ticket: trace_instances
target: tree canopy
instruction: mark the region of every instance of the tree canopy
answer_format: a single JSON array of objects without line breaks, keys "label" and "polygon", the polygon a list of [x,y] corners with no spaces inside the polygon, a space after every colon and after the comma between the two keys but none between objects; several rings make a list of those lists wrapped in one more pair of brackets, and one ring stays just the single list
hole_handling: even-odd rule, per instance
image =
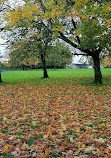
[{"label": "tree canopy", "polygon": [[46,58],[47,67],[54,68],[54,69],[57,68],[66,68],[66,64],[68,64],[72,62],[72,56],[71,52],[68,47],[68,46],[63,45],[63,43],[57,42],[54,46],[50,46],[47,51]]},{"label": "tree canopy", "polygon": [[[15,10],[10,10],[4,19],[8,21],[8,27],[15,28],[21,28],[19,27],[25,28],[23,27],[30,29],[34,28],[38,28],[40,30],[37,33],[38,37],[43,38],[45,42],[50,40],[56,37],[60,38],[75,48],[79,48],[78,49],[83,52],[78,55],[83,55],[90,56],[93,58],[95,74],[95,83],[102,83],[102,77],[100,69],[100,63],[99,58],[100,54],[109,52],[110,44],[110,36],[111,32],[110,27],[111,23],[110,19],[111,13],[110,5],[110,1],[102,0],[91,1],[89,0],[47,0],[49,1],[41,0],[24,0],[25,5],[18,7],[15,8]],[[44,27],[46,32],[44,35]],[[45,39],[44,37],[45,34]]]},{"label": "tree canopy", "polygon": [[[10,59],[10,61],[9,62],[11,67],[18,68],[24,68],[22,69],[29,68],[36,68],[41,67],[41,51],[39,49],[39,43],[35,42],[34,43],[34,39],[26,40],[22,39],[24,40],[22,40],[18,42],[13,43],[10,49],[9,55]],[[46,53],[46,67],[49,68],[65,68],[66,66],[66,64],[70,63],[72,59],[72,56],[70,51],[68,47],[66,46],[65,46],[59,42],[55,42],[55,44],[53,45],[48,46]]]}]

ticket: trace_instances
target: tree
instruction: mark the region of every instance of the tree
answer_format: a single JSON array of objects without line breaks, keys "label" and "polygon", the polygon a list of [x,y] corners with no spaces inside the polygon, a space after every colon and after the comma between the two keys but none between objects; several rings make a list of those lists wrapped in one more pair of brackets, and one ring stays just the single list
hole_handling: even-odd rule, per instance
[{"label": "tree", "polygon": [[[10,51],[9,55],[10,59],[9,64],[10,62],[11,67],[19,68],[22,67],[24,69],[28,67],[37,67],[38,64],[42,64],[41,57],[41,51],[39,49],[39,43],[34,42],[34,38],[30,38],[32,39],[23,40],[19,42],[13,43],[11,49],[10,47]],[[63,45],[64,44],[59,43],[55,43],[55,45],[49,46],[48,47],[46,53],[46,67],[55,67],[53,68],[59,67],[63,67],[69,62],[72,60],[72,56],[68,47]]]},{"label": "tree", "polygon": [[6,69],[7,68],[5,64],[5,63],[0,62],[0,69]]},{"label": "tree", "polygon": [[[78,55],[92,56],[94,65],[95,78],[94,83],[102,83],[102,76],[100,68],[100,53],[103,53],[105,49],[107,49],[109,46],[110,32],[109,25],[110,21],[109,20],[110,16],[109,16],[108,12],[110,12],[110,8],[108,4],[110,4],[108,2],[102,3],[102,1],[96,1],[96,2],[77,0],[79,1],[66,1],[68,10],[70,19],[69,20],[70,24],[70,28],[69,29],[67,22],[64,28],[67,28],[68,31],[66,32],[71,35],[72,34],[73,41],[70,39],[65,35],[64,34],[64,29],[63,31],[59,31],[59,37],[71,45],[75,48],[77,48],[83,52],[85,52]],[[71,7],[71,5],[73,2],[73,7]],[[60,4],[56,1],[58,5]],[[69,6],[69,10],[68,8]]]},{"label": "tree", "polygon": [[[75,48],[77,48],[83,52],[85,53],[80,53],[79,55],[91,56],[93,60],[94,66],[95,78],[94,83],[102,83],[102,76],[100,68],[100,53],[106,52],[104,51],[108,49],[108,48],[110,44],[110,33],[111,33],[109,28],[110,24],[110,12],[109,1],[91,1],[87,0],[85,1],[81,0],[75,1],[70,0],[65,0],[67,1],[51,1],[49,2],[53,2],[53,7],[50,13],[50,15],[52,15],[56,17],[56,20],[54,24],[55,26],[55,30],[60,34],[57,36],[63,40],[71,45]],[[62,32],[59,27],[59,26],[63,27]],[[57,6],[55,11],[54,13],[55,6]],[[57,15],[57,11],[60,15],[56,16]],[[62,3],[63,4],[65,5],[63,7]],[[60,10],[61,10],[61,14],[60,14]],[[71,38],[68,37],[70,36]]]},{"label": "tree", "polygon": [[10,51],[9,55],[10,59],[9,64],[10,62],[11,67],[18,68],[22,68],[23,70],[28,67],[34,67],[38,65],[39,61],[38,56],[37,58],[37,53],[35,52],[33,52],[33,45],[31,45],[31,43],[27,41],[26,41],[22,40],[24,41],[14,43],[12,47],[12,49],[10,49]]},{"label": "tree", "polygon": [[[28,39],[34,45],[36,44],[35,48],[39,51],[42,63],[43,73],[43,78],[47,78],[49,77],[46,69],[46,61],[45,59],[47,48],[50,43],[52,39],[51,37],[52,35],[50,31],[48,30],[47,29],[43,21],[40,20],[42,19],[37,19],[35,20],[32,15],[33,14],[38,14],[38,11],[35,4],[29,4],[24,7],[18,9],[14,11],[11,10],[7,17],[6,16],[5,20],[10,19],[10,16],[15,16],[16,13],[16,17],[11,18],[11,20],[7,26],[7,30],[11,30],[11,33],[13,30],[17,30],[13,33],[16,34],[16,37],[12,35],[14,41],[10,42],[9,40],[9,44],[10,46],[12,42],[13,44],[16,40]],[[30,9],[31,8],[33,9]]]},{"label": "tree", "polygon": [[103,60],[103,66],[106,67],[111,67],[111,55],[106,56]]},{"label": "tree", "polygon": [[[14,46],[15,50],[13,51],[17,50],[18,52],[25,51],[21,54],[25,54],[23,55],[24,57],[26,53],[29,59],[32,52],[33,54],[34,52],[33,57],[35,53],[35,56],[39,55],[40,59],[42,63],[43,73],[43,78],[47,78],[49,77],[46,69],[46,58],[45,60],[46,53],[48,46],[48,45],[50,42],[50,37],[49,32],[48,34],[46,29],[45,31],[45,28],[41,26],[43,24],[39,24],[38,28],[37,28],[31,32],[30,33],[30,29],[28,33],[26,33],[27,38],[24,34],[20,36],[23,37],[17,41],[21,43],[22,44],[17,45],[19,46],[19,50],[16,49],[16,43],[17,39],[15,38],[11,45],[12,45],[11,50],[13,50],[13,43],[15,43],[15,48]],[[43,34],[43,36],[39,33],[42,32]],[[26,59],[25,57],[23,58],[22,56],[22,59]],[[21,34],[21,30],[19,30],[20,32]],[[19,38],[21,37],[19,36],[18,36]],[[34,60],[33,61],[34,63]]]},{"label": "tree", "polygon": [[72,56],[70,51],[68,47],[69,46],[64,46],[62,43],[58,42],[53,46],[50,46],[47,51],[46,57],[46,61],[47,67],[54,67],[55,70],[56,66],[58,68],[65,68],[66,66],[66,64],[70,63],[72,60]]},{"label": "tree", "polygon": [[22,68],[24,70],[28,68],[29,67],[30,68],[34,67],[33,68],[37,66],[39,62],[38,58],[35,56],[33,56],[35,55],[31,53],[25,54],[27,53],[16,51],[14,51],[9,54],[10,58],[9,64],[10,62],[10,67],[18,68]]},{"label": "tree", "polygon": [[[46,0],[26,0],[28,1],[23,0],[26,4],[22,8],[18,8],[14,11],[10,11],[7,16],[9,20],[9,25],[12,26],[16,26],[20,25],[22,20],[22,24],[26,24],[31,28],[36,24],[36,28],[40,22],[43,29],[43,25],[47,32],[53,35],[53,37],[57,37],[61,39],[75,48],[77,48],[83,53],[74,53],[74,55],[78,55],[91,56],[93,60],[94,66],[94,72],[95,76],[94,83],[98,83],[101,84],[102,82],[102,76],[100,68],[100,54],[102,53],[104,54],[110,45],[110,32],[111,34],[110,27],[110,2],[105,0],[98,0],[94,1],[86,0],[52,0],[44,1]],[[47,37],[43,39],[47,40]],[[43,35],[43,32],[40,33]],[[42,56],[44,56],[43,53]]]}]

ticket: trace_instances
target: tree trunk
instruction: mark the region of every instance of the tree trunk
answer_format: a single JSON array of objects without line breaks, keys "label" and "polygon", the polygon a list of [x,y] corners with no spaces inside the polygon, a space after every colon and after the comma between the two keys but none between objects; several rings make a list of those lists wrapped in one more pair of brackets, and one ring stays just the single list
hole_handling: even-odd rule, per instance
[{"label": "tree trunk", "polygon": [[2,82],[1,75],[1,71],[0,74],[0,82]]},{"label": "tree trunk", "polygon": [[94,72],[95,76],[94,83],[97,84],[102,84],[102,76],[100,68],[100,62],[99,53],[96,53],[96,54],[92,56],[94,64]]},{"label": "tree trunk", "polygon": [[43,78],[49,78],[46,67],[45,54],[46,53],[41,53],[41,58],[43,71]]},{"label": "tree trunk", "polygon": [[56,67],[54,63],[54,70],[56,70]]},{"label": "tree trunk", "polygon": [[25,66],[23,64],[22,66],[22,70],[25,70]]}]

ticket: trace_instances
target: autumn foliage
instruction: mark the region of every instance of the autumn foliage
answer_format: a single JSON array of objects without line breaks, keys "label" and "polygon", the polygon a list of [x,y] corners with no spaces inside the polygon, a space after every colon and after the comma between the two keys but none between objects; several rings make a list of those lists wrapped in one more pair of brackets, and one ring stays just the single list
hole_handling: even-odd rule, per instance
[{"label": "autumn foliage", "polygon": [[[23,0],[23,3],[17,7],[13,10],[9,9],[6,15],[4,15],[4,20],[7,21],[7,25],[4,29],[12,31],[10,30],[16,29],[22,32],[22,38],[27,38],[31,33],[36,35],[36,42],[40,41],[39,42],[39,46],[41,51],[43,45],[40,43],[45,44],[44,49],[41,53],[41,57],[44,74],[44,78],[49,77],[46,70],[45,56],[47,47],[55,38],[59,38],[74,48],[78,48],[83,53],[77,53],[73,52],[73,55],[81,55],[88,56],[92,57],[93,61],[94,69],[94,82],[92,83],[98,84],[102,84],[102,76],[100,68],[100,57],[105,55],[106,57],[110,51],[110,36],[111,32],[110,28],[111,24],[110,17],[111,8],[110,6],[110,2],[105,0],[94,1],[86,0],[47,0],[49,1],[43,0],[38,0],[34,1],[30,0]],[[16,36],[21,36],[21,32],[20,34]],[[23,31],[20,30],[24,30],[24,34]]]},{"label": "autumn foliage", "polygon": [[71,158],[76,156],[79,157],[102,157],[109,158],[111,157],[110,126],[110,106],[111,100],[110,96],[111,92],[111,86],[93,86],[95,87],[88,86],[74,85],[72,80],[70,85],[68,84],[55,84],[32,86],[28,86],[27,84],[11,85],[13,84],[5,85],[1,85],[0,89],[0,153],[1,157],[5,157],[4,156],[17,158],[26,157],[35,157],[39,158],[54,157],[62,157]]}]

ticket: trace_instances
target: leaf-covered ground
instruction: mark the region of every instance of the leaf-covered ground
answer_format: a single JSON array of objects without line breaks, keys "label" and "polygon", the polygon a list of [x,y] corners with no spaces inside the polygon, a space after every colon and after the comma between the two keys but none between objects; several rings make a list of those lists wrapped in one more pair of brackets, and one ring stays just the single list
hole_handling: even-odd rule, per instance
[{"label": "leaf-covered ground", "polygon": [[110,140],[111,132],[111,119],[110,115],[111,109],[111,86],[95,86],[93,87],[89,86],[57,84],[49,86],[29,86],[25,84],[17,85],[5,84],[7,85],[1,85],[0,94],[0,157],[9,157],[19,158],[23,157],[48,158],[59,157],[74,158],[78,157],[87,158],[85,157],[92,158],[100,157],[111,158],[111,138]]}]

